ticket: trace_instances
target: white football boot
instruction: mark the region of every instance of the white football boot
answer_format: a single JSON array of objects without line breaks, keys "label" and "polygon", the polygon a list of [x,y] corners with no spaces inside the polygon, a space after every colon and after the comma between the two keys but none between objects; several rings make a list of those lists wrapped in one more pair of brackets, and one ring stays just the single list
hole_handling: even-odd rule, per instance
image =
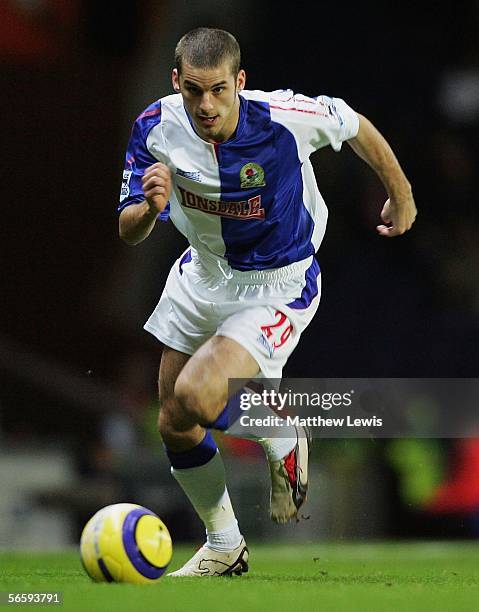
[{"label": "white football boot", "polygon": [[270,513],[271,519],[278,523],[285,523],[294,518],[298,519],[298,512],[305,502],[308,488],[308,465],[311,440],[311,434],[308,428],[302,427],[296,427],[297,437],[297,444],[285,457],[278,461],[269,462],[271,478]]},{"label": "white football boot", "polygon": [[231,551],[225,552],[216,551],[204,545],[196,553],[183,567],[166,575],[173,577],[213,577],[237,575],[248,572],[248,562],[249,552],[243,537],[238,547]]}]

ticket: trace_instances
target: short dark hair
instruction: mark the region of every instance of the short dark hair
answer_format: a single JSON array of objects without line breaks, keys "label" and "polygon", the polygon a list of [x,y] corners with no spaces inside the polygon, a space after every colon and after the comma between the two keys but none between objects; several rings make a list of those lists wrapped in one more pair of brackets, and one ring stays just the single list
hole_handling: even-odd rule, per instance
[{"label": "short dark hair", "polygon": [[226,31],[219,29],[200,27],[186,33],[180,40],[177,45],[175,51],[175,65],[179,73],[181,73],[183,63],[185,62],[196,68],[211,68],[219,66],[225,60],[230,60],[233,74],[235,77],[240,70],[241,60],[241,54],[239,44],[233,35]]}]

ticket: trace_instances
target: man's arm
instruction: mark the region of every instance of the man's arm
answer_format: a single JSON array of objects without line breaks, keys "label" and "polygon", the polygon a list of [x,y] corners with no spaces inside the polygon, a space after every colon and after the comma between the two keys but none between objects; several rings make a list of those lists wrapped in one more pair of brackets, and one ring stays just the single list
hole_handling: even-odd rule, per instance
[{"label": "man's arm", "polygon": [[146,169],[142,178],[142,188],[146,199],[142,202],[128,206],[121,211],[119,219],[119,232],[120,238],[130,245],[135,245],[141,242],[149,236],[156,222],[157,217],[167,206],[171,190],[171,174],[169,168],[164,164],[159,162],[154,164]]},{"label": "man's arm", "polygon": [[411,186],[390,146],[380,133],[367,118],[358,114],[360,122],[358,134],[353,138],[347,141],[357,155],[367,162],[380,178],[389,196],[380,214],[384,224],[376,226],[378,233],[383,236],[390,237],[400,235],[411,228],[416,216],[417,212],[412,193]]}]

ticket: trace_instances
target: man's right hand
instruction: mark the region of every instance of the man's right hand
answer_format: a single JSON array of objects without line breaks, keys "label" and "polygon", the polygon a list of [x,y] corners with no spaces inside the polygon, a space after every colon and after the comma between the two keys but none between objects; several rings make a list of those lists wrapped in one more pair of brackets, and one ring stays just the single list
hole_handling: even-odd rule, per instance
[{"label": "man's right hand", "polygon": [[142,188],[147,202],[151,210],[160,213],[164,210],[168,202],[171,190],[171,173],[169,169],[165,164],[159,162],[154,164],[146,169],[142,178]]}]

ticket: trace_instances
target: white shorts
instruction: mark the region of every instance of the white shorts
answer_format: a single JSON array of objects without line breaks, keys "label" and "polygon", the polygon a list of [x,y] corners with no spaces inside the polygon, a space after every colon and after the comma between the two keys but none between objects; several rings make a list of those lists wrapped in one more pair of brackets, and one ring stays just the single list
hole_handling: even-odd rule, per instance
[{"label": "white shorts", "polygon": [[218,260],[201,255],[191,247],[173,264],[160,300],[144,327],[166,346],[191,355],[212,336],[219,335],[235,340],[251,354],[259,365],[262,377],[281,379],[284,365],[299,341],[301,334],[313,317],[319,305],[321,289],[321,277],[318,262],[312,257],[275,270],[241,272],[224,265]]}]

